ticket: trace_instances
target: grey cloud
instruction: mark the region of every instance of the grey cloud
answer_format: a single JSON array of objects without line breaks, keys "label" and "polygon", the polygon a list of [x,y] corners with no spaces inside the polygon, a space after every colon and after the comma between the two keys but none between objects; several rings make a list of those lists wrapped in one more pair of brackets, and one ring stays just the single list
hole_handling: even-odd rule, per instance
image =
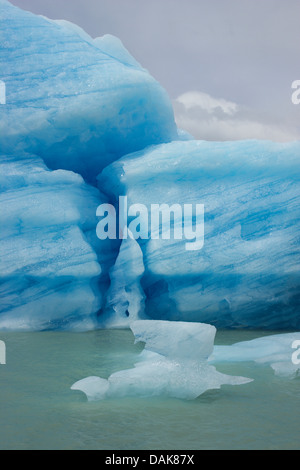
[{"label": "grey cloud", "polygon": [[288,126],[277,122],[269,115],[264,115],[257,113],[243,106],[239,106],[235,103],[212,97],[204,93],[195,92],[188,92],[178,97],[173,103],[176,120],[178,127],[185,130],[195,138],[201,140],[213,140],[218,141],[252,139],[257,139],[270,140],[280,142],[299,140],[300,134],[296,127]]}]

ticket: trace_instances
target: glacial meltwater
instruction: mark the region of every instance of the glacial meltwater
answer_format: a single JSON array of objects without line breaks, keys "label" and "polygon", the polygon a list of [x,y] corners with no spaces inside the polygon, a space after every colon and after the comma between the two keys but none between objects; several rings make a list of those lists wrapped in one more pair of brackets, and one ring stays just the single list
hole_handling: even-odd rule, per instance
[{"label": "glacial meltwater", "polygon": [[[132,367],[143,348],[143,344],[135,344],[131,330],[99,330],[86,333],[52,332],[20,333],[0,333],[0,339],[6,343],[6,365],[0,365],[0,449],[99,449],[112,450],[241,449],[300,449],[300,379],[278,378],[270,367],[249,362],[225,364],[216,364],[217,370],[228,374],[253,378],[254,382],[239,386],[224,386],[219,390],[209,391],[191,401],[164,397],[108,399],[96,402],[88,402],[82,392],[69,390],[73,383],[89,375],[106,378],[114,372]],[[231,344],[279,332],[243,331],[217,331],[216,344]]]}]

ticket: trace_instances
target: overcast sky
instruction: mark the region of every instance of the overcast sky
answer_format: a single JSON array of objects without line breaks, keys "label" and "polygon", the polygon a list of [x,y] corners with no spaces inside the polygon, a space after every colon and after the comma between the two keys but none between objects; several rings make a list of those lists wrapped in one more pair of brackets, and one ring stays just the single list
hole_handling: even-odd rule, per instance
[{"label": "overcast sky", "polygon": [[173,101],[178,125],[187,129],[197,138],[220,139],[249,138],[269,138],[273,140],[291,140],[300,139],[300,105],[291,104],[292,82],[300,79],[300,0],[57,0],[12,0],[11,3],[31,11],[55,19],[66,19],[80,25],[93,37],[109,33],[118,36],[134,57],[164,86]]}]

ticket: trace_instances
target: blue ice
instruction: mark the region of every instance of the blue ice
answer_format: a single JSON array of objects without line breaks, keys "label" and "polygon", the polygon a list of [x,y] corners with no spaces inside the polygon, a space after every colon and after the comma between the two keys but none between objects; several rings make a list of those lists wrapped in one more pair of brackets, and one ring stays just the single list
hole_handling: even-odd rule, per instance
[{"label": "blue ice", "polygon": [[[300,142],[281,144],[263,141],[217,142],[196,141],[184,131],[177,129],[170,99],[158,82],[133,58],[118,39],[110,35],[94,39],[77,26],[65,21],[55,21],[23,11],[5,0],[1,0],[0,50],[1,80],[6,84],[6,104],[0,104],[1,187],[0,234],[0,329],[86,329],[98,327],[128,327],[139,319],[166,320],[207,323],[226,328],[299,329],[300,201],[299,167]],[[198,250],[186,251],[185,240],[99,240],[96,236],[96,208],[103,203],[115,203],[120,195],[127,195],[129,204],[199,204],[205,207],[204,247]]]}]

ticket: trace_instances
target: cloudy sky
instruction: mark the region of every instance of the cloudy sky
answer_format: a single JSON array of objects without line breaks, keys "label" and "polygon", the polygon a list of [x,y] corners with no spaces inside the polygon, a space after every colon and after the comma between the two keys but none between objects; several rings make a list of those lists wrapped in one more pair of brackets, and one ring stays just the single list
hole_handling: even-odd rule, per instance
[{"label": "cloudy sky", "polygon": [[198,138],[217,140],[248,138],[263,138],[281,141],[300,139],[300,106],[292,103],[292,83],[300,78],[300,0],[62,0],[12,0],[11,3],[31,11],[55,19],[66,19],[80,25],[93,37],[109,33],[118,36],[131,53],[167,90],[173,102],[177,123]]}]

